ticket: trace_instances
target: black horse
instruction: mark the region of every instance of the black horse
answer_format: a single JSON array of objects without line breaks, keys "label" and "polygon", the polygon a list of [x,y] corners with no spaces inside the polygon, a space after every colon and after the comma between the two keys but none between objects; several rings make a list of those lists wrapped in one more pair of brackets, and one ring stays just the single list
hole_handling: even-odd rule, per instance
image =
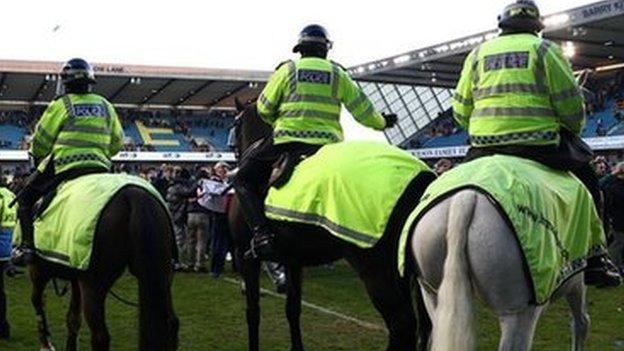
[{"label": "black horse", "polygon": [[175,351],[178,346],[178,319],[173,309],[171,286],[173,277],[172,260],[174,243],[169,214],[156,198],[143,188],[132,186],[126,186],[113,196],[102,212],[95,233],[90,265],[86,271],[80,271],[38,258],[29,267],[32,289],[31,300],[37,316],[39,341],[42,350],[54,350],[51,339],[44,308],[44,288],[53,277],[71,281],[71,297],[67,318],[67,328],[66,351],[77,350],[77,339],[83,313],[91,334],[91,349],[97,351],[108,351],[110,347],[110,336],[106,325],[105,310],[105,301],[110,289],[126,268],[137,278],[139,291],[139,344],[137,349],[143,351]]},{"label": "black horse", "polygon": [[[417,342],[420,349],[425,349],[430,331],[430,322],[422,303],[416,302],[420,324],[417,337],[417,322],[411,298],[411,282],[400,277],[396,269],[398,241],[403,224],[427,186],[435,177],[432,173],[423,172],[413,180],[399,200],[391,216],[385,233],[378,243],[371,249],[363,249],[337,238],[325,230],[317,226],[273,221],[271,224],[276,231],[275,248],[286,268],[287,276],[287,296],[286,313],[290,329],[292,351],[304,350],[300,328],[302,267],[329,263],[342,258],[346,259],[364,282],[367,291],[375,307],[381,314],[389,332],[387,350],[397,351],[417,349]],[[259,290],[260,262],[256,260],[244,260],[243,255],[249,248],[252,234],[244,219],[235,196],[230,208],[229,218],[236,249],[236,254],[246,286],[248,337],[249,351],[259,351],[259,325],[260,321]],[[240,112],[235,124],[237,152],[241,154],[256,141],[271,135],[272,129],[257,115],[255,104],[244,106],[237,101],[237,108]],[[420,292],[416,289],[418,302],[421,298]]]}]

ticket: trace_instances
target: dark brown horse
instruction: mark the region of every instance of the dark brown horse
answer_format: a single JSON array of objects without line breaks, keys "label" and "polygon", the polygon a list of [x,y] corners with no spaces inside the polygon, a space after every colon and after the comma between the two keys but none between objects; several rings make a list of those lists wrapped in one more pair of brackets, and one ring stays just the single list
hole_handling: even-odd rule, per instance
[{"label": "dark brown horse", "polygon": [[114,196],[101,213],[95,235],[90,265],[87,271],[79,271],[38,258],[29,268],[33,288],[31,299],[37,315],[38,331],[41,350],[54,350],[45,314],[43,296],[45,287],[52,278],[59,278],[71,281],[71,300],[67,318],[68,335],[65,349],[71,351],[76,350],[82,312],[91,332],[91,349],[98,351],[110,350],[110,338],[105,319],[105,300],[110,289],[126,268],[137,278],[139,291],[139,351],[169,351],[178,349],[178,319],[174,312],[172,301],[171,286],[173,275],[172,266],[173,238],[169,214],[154,196],[142,188],[134,186],[126,186]]},{"label": "dark brown horse", "polygon": [[[396,205],[382,239],[372,249],[363,249],[341,240],[318,226],[273,221],[271,224],[276,231],[275,248],[286,267],[288,283],[286,313],[290,329],[291,351],[302,351],[303,347],[300,325],[302,274],[302,267],[329,263],[342,258],[346,259],[364,282],[367,291],[376,309],[381,313],[389,333],[387,350],[398,351],[409,350],[424,349],[427,342],[430,328],[430,322],[421,303],[417,303],[420,327],[417,338],[417,322],[410,295],[411,285],[408,280],[400,278],[396,269],[398,241],[403,224],[428,184],[434,179],[434,175],[428,172],[424,172],[412,181]],[[249,351],[259,351],[259,325],[260,321],[259,290],[260,263],[256,260],[243,260],[243,254],[249,249],[252,233],[243,218],[236,197],[230,208],[229,217],[236,248],[236,254],[246,286],[248,337]],[[239,113],[236,124],[237,152],[241,154],[256,141],[271,135],[272,130],[256,113],[255,103],[246,107],[237,102]]]}]

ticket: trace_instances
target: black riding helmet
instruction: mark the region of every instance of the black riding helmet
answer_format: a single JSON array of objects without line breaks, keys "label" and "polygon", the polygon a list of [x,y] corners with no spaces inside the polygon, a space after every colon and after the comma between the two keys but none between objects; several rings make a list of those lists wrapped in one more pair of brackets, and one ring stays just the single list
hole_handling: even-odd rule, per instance
[{"label": "black riding helmet", "polygon": [[62,68],[60,73],[61,81],[67,92],[72,92],[78,90],[80,91],[85,90],[89,90],[91,85],[96,83],[93,67],[85,60],[80,58],[73,58],[65,63]]},{"label": "black riding helmet", "polygon": [[498,16],[498,26],[504,31],[524,31],[537,33],[542,31],[545,27],[541,19],[539,8],[533,0],[518,0],[513,3],[505,7],[501,15]]},{"label": "black riding helmet", "polygon": [[322,50],[326,52],[330,50],[333,44],[331,40],[329,39],[329,35],[327,31],[323,26],[315,24],[310,25],[306,25],[300,33],[297,45],[293,49],[294,53],[306,51],[310,49],[315,50]]}]

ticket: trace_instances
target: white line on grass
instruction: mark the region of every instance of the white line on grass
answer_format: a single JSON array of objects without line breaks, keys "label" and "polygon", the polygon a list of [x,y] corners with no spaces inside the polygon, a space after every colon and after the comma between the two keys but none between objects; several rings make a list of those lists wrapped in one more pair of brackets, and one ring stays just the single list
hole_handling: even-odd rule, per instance
[{"label": "white line on grass", "polygon": [[[367,329],[373,330],[377,330],[387,332],[386,328],[380,325],[373,323],[367,322],[362,320],[324,307],[302,300],[302,305],[304,306],[322,313],[326,314],[351,322],[360,326]],[[260,287],[260,292],[266,295],[284,300],[286,299],[286,296],[274,292]],[[243,282],[236,279],[230,278],[222,278],[226,281],[233,284],[239,285]]]}]

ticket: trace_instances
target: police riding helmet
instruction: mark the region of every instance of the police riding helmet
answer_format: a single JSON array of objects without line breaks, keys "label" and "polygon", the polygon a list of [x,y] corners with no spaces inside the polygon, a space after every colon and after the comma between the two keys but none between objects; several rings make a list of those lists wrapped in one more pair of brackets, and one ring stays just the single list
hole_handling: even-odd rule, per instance
[{"label": "police riding helmet", "polygon": [[62,68],[60,75],[63,86],[68,93],[73,92],[80,93],[90,91],[91,85],[96,83],[93,67],[85,60],[80,58],[73,58],[65,63]]},{"label": "police riding helmet", "polygon": [[329,39],[329,35],[327,31],[323,26],[315,24],[305,26],[300,33],[297,45],[293,49],[294,54],[298,52],[303,54],[317,52],[326,55],[328,51],[332,48],[333,42]]},{"label": "police riding helmet", "polygon": [[542,31],[545,27],[541,18],[539,8],[533,0],[516,0],[515,2],[505,7],[501,15],[498,16],[498,26],[504,31],[509,31],[530,32],[537,33]]}]

